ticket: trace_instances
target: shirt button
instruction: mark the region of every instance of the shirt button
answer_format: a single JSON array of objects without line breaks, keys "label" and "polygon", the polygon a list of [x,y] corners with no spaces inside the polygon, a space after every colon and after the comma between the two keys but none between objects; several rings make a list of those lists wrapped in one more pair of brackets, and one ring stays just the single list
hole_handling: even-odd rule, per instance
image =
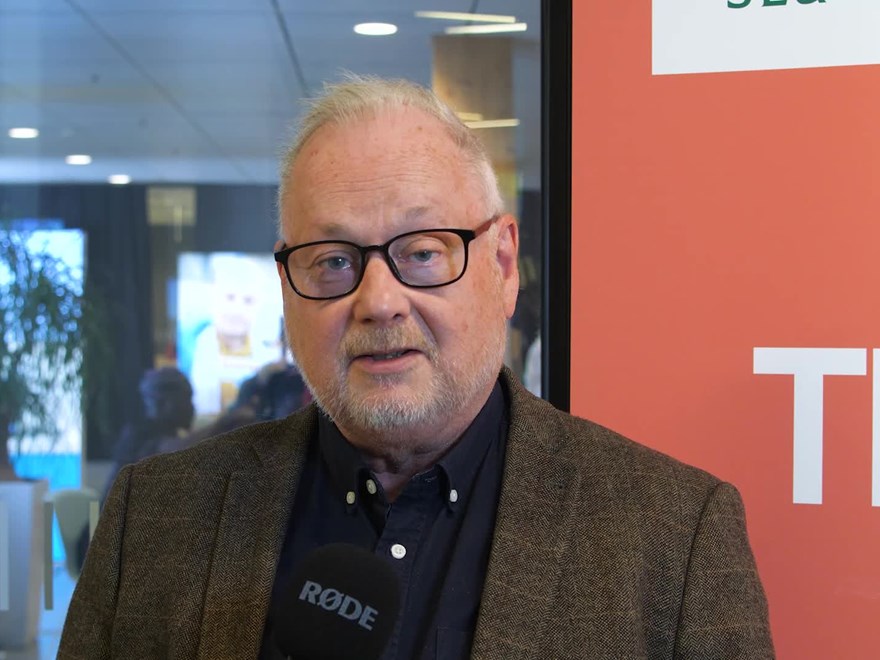
[{"label": "shirt button", "polygon": [[404,558],[406,554],[406,549],[403,545],[399,544],[394,544],[391,548],[391,553],[394,558],[399,560]]},{"label": "shirt button", "polygon": [[377,492],[377,488],[376,483],[371,479],[366,480],[366,489],[370,495],[375,495]]},{"label": "shirt button", "polygon": [[354,492],[355,491],[348,491],[346,494],[346,500],[347,504],[352,505],[354,504],[356,500],[356,496]]},{"label": "shirt button", "polygon": [[451,489],[449,493],[449,502],[452,503],[456,503],[458,499],[458,495],[457,490],[453,489]]}]

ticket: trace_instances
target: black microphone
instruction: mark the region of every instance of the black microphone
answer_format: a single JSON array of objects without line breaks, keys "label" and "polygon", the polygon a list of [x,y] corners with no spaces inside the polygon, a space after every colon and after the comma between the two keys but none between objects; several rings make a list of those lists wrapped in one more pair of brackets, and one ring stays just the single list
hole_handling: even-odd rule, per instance
[{"label": "black microphone", "polygon": [[289,591],[283,599],[275,617],[274,630],[275,641],[284,656],[296,660],[337,660],[353,658],[372,660],[380,657],[392,633],[398,613],[400,597],[398,579],[388,562],[357,545],[337,543],[320,547],[307,555],[292,578]]}]

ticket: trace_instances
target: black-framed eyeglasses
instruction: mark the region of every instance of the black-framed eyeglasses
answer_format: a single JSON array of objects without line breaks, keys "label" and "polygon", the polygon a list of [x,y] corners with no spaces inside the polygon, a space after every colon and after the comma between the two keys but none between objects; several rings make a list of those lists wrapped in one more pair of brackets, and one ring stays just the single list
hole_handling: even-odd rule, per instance
[{"label": "black-framed eyeglasses", "polygon": [[327,240],[311,242],[286,248],[274,253],[275,260],[283,265],[291,287],[301,297],[314,300],[325,300],[343,297],[355,291],[363,279],[369,253],[375,251],[380,252],[395,278],[406,286],[417,288],[433,288],[449,285],[461,279],[467,268],[469,243],[488,230],[499,216],[494,216],[474,229],[425,229],[403,233],[380,245],[361,246],[352,242]]}]

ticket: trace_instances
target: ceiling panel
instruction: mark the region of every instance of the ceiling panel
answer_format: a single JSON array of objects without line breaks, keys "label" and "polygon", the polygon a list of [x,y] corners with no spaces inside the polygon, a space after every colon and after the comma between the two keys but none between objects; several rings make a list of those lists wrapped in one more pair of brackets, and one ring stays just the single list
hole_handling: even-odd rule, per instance
[{"label": "ceiling panel", "polygon": [[[334,0],[330,2],[323,0],[278,0],[279,6],[286,12],[306,14],[318,14],[357,15],[369,11],[372,16],[380,17],[387,12],[412,15],[415,10],[426,9],[464,12],[470,10],[472,0],[384,0],[367,3],[362,0]],[[508,4],[518,4],[515,0]]]},{"label": "ceiling panel", "polygon": [[119,56],[107,42],[94,33],[80,16],[69,10],[42,14],[9,12],[0,4],[0,69],[26,67],[37,76],[42,68],[63,62],[87,63],[94,60],[114,60]]},{"label": "ceiling panel", "polygon": [[[105,12],[113,12],[134,15],[150,14],[187,13],[193,12],[202,13],[208,12],[221,13],[233,11],[252,12],[262,10],[271,11],[271,5],[269,0],[41,0],[45,2],[57,2],[81,9],[90,13]],[[28,0],[16,0],[21,4],[28,4]]]},{"label": "ceiling panel", "polygon": [[23,13],[48,14],[55,12],[69,12],[69,7],[66,0],[2,0],[0,3],[0,12],[5,13]]},{"label": "ceiling panel", "polygon": [[[448,23],[414,18],[416,8],[468,11],[472,0],[440,0],[424,4],[419,0],[278,0],[280,18],[268,0],[0,0],[0,181],[103,181],[110,173],[125,172],[140,181],[245,182],[276,182],[279,146],[301,109],[299,101],[305,90],[314,94],[325,80],[337,80],[342,70],[412,79],[428,85],[431,74],[431,35],[440,34]],[[533,104],[539,88],[538,20],[539,0],[480,0],[477,11],[511,13],[530,22],[529,31],[516,39],[534,43],[532,49],[521,49],[513,68],[528,72],[528,88],[514,90],[524,104]],[[394,21],[400,31],[389,38],[371,38],[352,33],[354,23],[369,20]],[[42,131],[37,141],[17,141],[6,137],[7,128],[18,125],[34,125]],[[63,155],[74,152],[92,153],[93,165],[76,168],[63,164]],[[526,140],[530,154],[523,161],[534,162],[535,140]],[[291,41],[286,43],[281,21]]]},{"label": "ceiling panel", "polygon": [[283,42],[274,16],[267,12],[238,12],[230,14],[212,12],[168,13],[154,12],[139,14],[134,21],[132,15],[113,12],[92,14],[92,20],[107,33],[130,55],[140,63],[155,61],[199,62],[208,63],[215,61],[254,61],[284,50]]}]

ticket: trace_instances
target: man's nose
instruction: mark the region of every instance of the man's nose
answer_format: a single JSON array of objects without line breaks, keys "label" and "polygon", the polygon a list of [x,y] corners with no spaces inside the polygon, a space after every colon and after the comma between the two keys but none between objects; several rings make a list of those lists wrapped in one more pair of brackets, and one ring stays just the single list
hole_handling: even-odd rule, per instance
[{"label": "man's nose", "polygon": [[358,321],[371,321],[383,323],[407,317],[410,310],[410,304],[407,287],[397,279],[382,254],[370,253],[366,258],[365,270],[360,284],[354,293],[353,313]]}]

